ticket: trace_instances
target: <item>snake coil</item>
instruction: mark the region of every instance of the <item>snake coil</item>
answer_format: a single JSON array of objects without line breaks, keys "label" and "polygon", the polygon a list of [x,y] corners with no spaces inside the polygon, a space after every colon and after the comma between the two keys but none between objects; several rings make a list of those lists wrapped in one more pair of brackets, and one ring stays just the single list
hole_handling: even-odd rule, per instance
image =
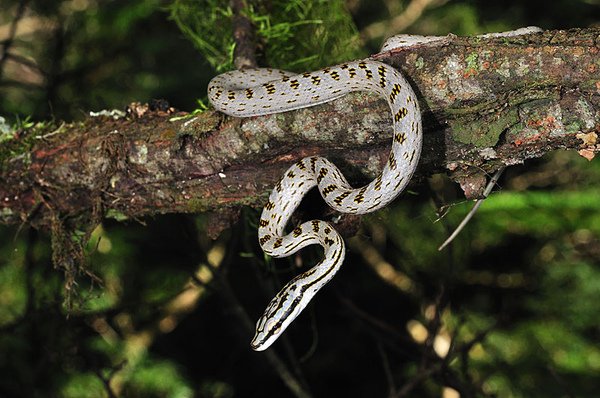
[{"label": "snake coil", "polygon": [[371,59],[365,59],[325,68],[314,72],[299,74],[273,69],[256,69],[228,72],[215,77],[208,85],[209,100],[217,110],[235,117],[249,117],[289,111],[312,106],[333,100],[353,91],[367,91],[377,93],[387,100],[391,111],[393,126],[392,148],[384,169],[371,183],[361,188],[352,188],[338,168],[324,157],[314,156],[301,159],[287,170],[270,195],[261,215],[258,232],[259,242],[264,252],[274,257],[290,256],[307,245],[318,244],[324,248],[324,259],[312,268],[288,282],[271,301],[256,325],[256,333],[250,345],[258,351],[268,348],[300,313],[312,298],[339,270],[345,255],[344,241],[329,222],[318,220],[306,221],[288,234],[283,234],[286,224],[306,193],[316,185],[327,204],[341,213],[365,214],[384,207],[400,194],[408,183],[417,165],[422,145],[422,130],[421,117],[415,93],[401,73],[388,65]]}]

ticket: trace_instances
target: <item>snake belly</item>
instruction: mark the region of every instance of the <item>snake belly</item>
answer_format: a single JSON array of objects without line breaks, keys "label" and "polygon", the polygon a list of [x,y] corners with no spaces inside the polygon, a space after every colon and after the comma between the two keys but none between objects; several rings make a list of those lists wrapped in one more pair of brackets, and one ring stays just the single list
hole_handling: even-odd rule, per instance
[{"label": "snake belly", "polygon": [[316,185],[327,204],[341,213],[365,214],[384,207],[401,193],[408,183],[417,165],[422,145],[422,132],[421,117],[415,93],[400,72],[386,64],[369,59],[329,67],[313,72],[299,74],[273,69],[256,69],[228,72],[214,78],[208,85],[209,100],[217,110],[235,117],[248,117],[283,112],[312,106],[333,100],[353,91],[365,91],[377,93],[387,100],[391,111],[393,126],[393,139],[391,152],[383,170],[372,182],[361,188],[352,188],[338,168],[325,158],[317,156],[308,157],[300,160],[288,169],[272,191],[260,218],[258,232],[259,242],[265,253],[274,257],[288,257],[307,245],[318,244],[324,248],[324,258],[317,265],[289,281],[271,301],[256,325],[256,333],[250,344],[254,350],[261,351],[269,347],[299,314],[313,297],[338,271],[344,259],[345,247],[343,239],[328,222],[317,220],[308,221],[295,228],[291,233],[285,234],[284,228],[305,194]]}]

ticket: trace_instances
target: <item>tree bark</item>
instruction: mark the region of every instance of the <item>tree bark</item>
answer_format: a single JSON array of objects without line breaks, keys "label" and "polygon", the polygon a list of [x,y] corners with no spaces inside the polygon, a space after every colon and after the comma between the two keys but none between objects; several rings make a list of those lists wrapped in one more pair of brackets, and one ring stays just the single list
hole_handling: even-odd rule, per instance
[{"label": "tree bark", "polygon": [[[245,205],[261,206],[284,171],[291,163],[305,156],[318,154],[330,158],[343,169],[351,182],[361,184],[373,178],[385,162],[391,143],[391,119],[386,102],[368,93],[355,93],[330,103],[301,110],[268,116],[240,119],[209,111],[187,118],[175,120],[173,111],[132,107],[126,117],[97,116],[71,123],[45,123],[16,133],[0,143],[0,222],[6,224],[26,222],[38,227],[50,226],[57,217],[81,221],[91,219],[92,214],[116,218],[137,218],[158,213],[220,211]],[[556,31],[502,38],[468,38],[449,36],[443,41],[399,51],[377,54],[376,58],[402,70],[419,96],[425,129],[423,150],[417,178],[445,171],[458,182],[539,156],[555,149],[574,149],[590,159],[599,148],[596,141],[600,128],[600,28]]]}]

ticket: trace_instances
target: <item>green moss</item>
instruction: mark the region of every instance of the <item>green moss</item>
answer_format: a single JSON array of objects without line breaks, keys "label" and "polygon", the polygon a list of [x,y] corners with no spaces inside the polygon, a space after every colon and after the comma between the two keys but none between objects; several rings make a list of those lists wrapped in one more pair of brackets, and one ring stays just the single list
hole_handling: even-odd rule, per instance
[{"label": "green moss", "polygon": [[477,62],[479,57],[478,53],[474,52],[472,53],[471,53],[465,58],[466,64],[467,69],[471,69],[478,70],[478,62]]},{"label": "green moss", "polygon": [[253,195],[246,195],[226,204],[217,201],[211,198],[202,198],[196,197],[185,201],[185,207],[180,211],[194,213],[199,213],[226,207],[236,207],[243,206],[256,207],[260,203],[264,203],[271,191],[267,191],[262,195],[257,196]]},{"label": "green moss", "polygon": [[[255,26],[259,47],[264,49],[264,64],[286,69],[300,71],[314,69],[325,65],[365,56],[360,51],[360,43],[357,30],[342,0],[276,0],[269,2],[268,8],[261,3],[247,9],[247,16]],[[193,43],[217,71],[233,69],[233,56],[235,43],[231,34],[233,13],[227,2],[219,0],[175,0],[170,7],[171,17],[183,32]]]},{"label": "green moss", "polygon": [[114,219],[118,221],[124,221],[129,219],[129,217],[123,213],[117,210],[113,209],[109,209],[106,213],[105,216],[106,218],[110,218]]},{"label": "green moss", "polygon": [[424,67],[424,59],[422,57],[418,57],[415,63],[415,66],[418,71]]},{"label": "green moss", "polygon": [[214,204],[212,200],[208,199],[201,198],[195,197],[197,198],[192,198],[186,201],[185,211],[193,213],[203,212],[208,210],[212,208]]},{"label": "green moss", "polygon": [[592,79],[584,81],[582,81],[578,88],[582,91],[596,91],[600,85],[600,79],[594,78],[592,78]]},{"label": "green moss", "polygon": [[179,123],[179,127],[176,133],[177,137],[188,136],[194,136],[202,138],[207,133],[209,133],[215,130],[222,118],[220,114],[214,111],[205,112],[201,115],[197,115],[192,119],[184,121],[180,120]]},{"label": "green moss", "polygon": [[187,120],[200,114],[205,112],[205,111],[209,109],[207,96],[203,98],[196,100],[197,106],[193,111],[187,114],[180,116],[176,116],[169,119],[170,122],[174,122],[182,120]]},{"label": "green moss", "polygon": [[518,122],[518,114],[516,108],[511,108],[506,111],[498,113],[493,113],[478,117],[476,121],[470,120],[463,123],[463,120],[451,120],[450,124],[454,132],[453,137],[455,141],[473,145],[479,148],[492,147],[497,143],[501,133],[509,127],[512,126]]},{"label": "green moss", "polygon": [[7,207],[0,209],[0,220],[1,220],[5,218],[11,218],[14,214],[13,210]]},{"label": "green moss", "polygon": [[445,112],[449,116],[465,116],[472,115],[480,113],[487,112],[494,107],[494,99],[489,101],[482,101],[475,104],[471,106],[464,106],[457,108],[447,108]]},{"label": "green moss", "polygon": [[9,161],[18,157],[23,162],[30,164],[30,151],[39,140],[50,131],[57,128],[53,122],[38,122],[34,124],[27,122],[21,123],[11,127],[10,131],[2,133],[2,139],[0,139],[0,171],[5,172],[9,166]]},{"label": "green moss", "polygon": [[7,124],[5,118],[0,116],[0,143],[13,138],[12,128]]},{"label": "green moss", "polygon": [[109,396],[105,392],[105,388],[100,378],[96,375],[90,372],[88,373],[83,373],[70,375],[63,383],[61,390],[61,396],[65,398],[80,398],[105,397]]},{"label": "green moss", "polygon": [[574,134],[580,132],[584,130],[582,127],[581,123],[578,121],[574,121],[572,122],[564,125],[565,134]]},{"label": "green moss", "polygon": [[133,371],[129,376],[128,380],[124,383],[123,392],[123,396],[169,397],[180,398],[194,397],[193,391],[188,382],[176,365],[168,361],[155,361],[145,357],[144,359]]}]

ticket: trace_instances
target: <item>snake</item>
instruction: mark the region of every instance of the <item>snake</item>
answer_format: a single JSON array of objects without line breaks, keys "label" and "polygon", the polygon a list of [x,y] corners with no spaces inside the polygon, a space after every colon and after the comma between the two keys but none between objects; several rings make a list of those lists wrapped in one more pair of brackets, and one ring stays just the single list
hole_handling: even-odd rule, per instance
[{"label": "snake", "polygon": [[[297,225],[289,234],[284,231],[293,213],[307,193],[316,186],[327,204],[338,212],[361,215],[381,209],[395,199],[406,187],[416,168],[422,148],[422,122],[417,98],[409,83],[397,69],[372,58],[367,58],[300,74],[271,68],[248,69],[226,72],[215,77],[208,83],[208,98],[216,110],[234,117],[253,117],[301,109],[332,101],[354,91],[366,91],[382,96],[389,105],[393,127],[392,146],[388,159],[379,175],[368,184],[360,188],[353,188],[341,172],[332,162],[321,156],[308,156],[291,165],[273,189],[264,207],[258,223],[258,240],[263,252],[273,257],[286,257],[309,245],[321,245],[324,250],[323,259],[310,269],[289,281],[273,298],[257,322],[255,334],[250,344],[252,350],[261,351],[271,346],[308,304],[321,288],[329,282],[339,270],[345,258],[345,243],[330,221],[313,220]],[[395,38],[387,41],[383,48],[387,51],[403,45],[408,41]]]}]

